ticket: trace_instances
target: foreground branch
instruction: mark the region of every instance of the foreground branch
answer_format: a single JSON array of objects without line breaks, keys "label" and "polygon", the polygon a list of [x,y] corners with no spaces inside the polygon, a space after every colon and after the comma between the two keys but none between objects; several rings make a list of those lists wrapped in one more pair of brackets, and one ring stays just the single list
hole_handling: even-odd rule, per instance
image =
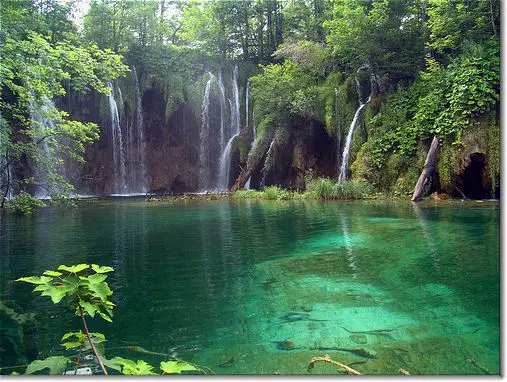
[{"label": "foreground branch", "polygon": [[313,357],[309,362],[307,370],[308,372],[312,370],[316,362],[323,362],[330,363],[337,366],[341,368],[340,372],[348,374],[358,375],[362,375],[361,373],[350,367],[337,361],[332,360],[329,356],[329,355],[324,356],[326,357]]},{"label": "foreground branch", "polygon": [[95,347],[90,337],[89,330],[88,330],[83,310],[82,310],[81,306],[78,306],[87,338],[94,353],[98,363],[102,370],[105,375],[109,375],[108,374]]}]

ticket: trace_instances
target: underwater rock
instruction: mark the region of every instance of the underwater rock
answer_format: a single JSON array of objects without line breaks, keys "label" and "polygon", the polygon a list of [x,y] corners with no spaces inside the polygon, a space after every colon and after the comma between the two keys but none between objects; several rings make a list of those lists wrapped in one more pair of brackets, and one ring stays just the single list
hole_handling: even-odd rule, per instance
[{"label": "underwater rock", "polygon": [[350,334],[350,339],[357,344],[361,344],[362,345],[367,343],[367,337],[363,334],[352,334],[351,336]]},{"label": "underwater rock", "polygon": [[295,350],[296,348],[293,342],[289,340],[285,340],[283,341],[274,341],[272,342],[276,344],[276,348],[279,350],[283,350],[286,351]]}]

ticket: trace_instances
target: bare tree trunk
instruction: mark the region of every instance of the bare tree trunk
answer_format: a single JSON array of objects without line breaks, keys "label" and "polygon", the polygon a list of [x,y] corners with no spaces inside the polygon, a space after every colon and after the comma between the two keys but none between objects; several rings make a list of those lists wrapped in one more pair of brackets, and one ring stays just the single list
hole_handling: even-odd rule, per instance
[{"label": "bare tree trunk", "polygon": [[438,136],[434,136],[429,150],[427,155],[423,169],[417,183],[411,200],[414,201],[419,201],[422,195],[424,188],[429,178],[434,167],[434,164],[439,151],[440,143],[440,139]]}]

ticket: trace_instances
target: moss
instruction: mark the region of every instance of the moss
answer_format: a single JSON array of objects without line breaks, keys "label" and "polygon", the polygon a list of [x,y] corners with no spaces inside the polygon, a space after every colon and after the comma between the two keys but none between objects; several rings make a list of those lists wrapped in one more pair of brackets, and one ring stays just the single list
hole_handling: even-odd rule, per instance
[{"label": "moss", "polygon": [[407,170],[406,172],[399,176],[394,187],[393,192],[393,196],[410,196],[413,192],[418,179],[421,172],[414,167]]},{"label": "moss", "polygon": [[492,192],[494,195],[495,190],[499,183],[500,179],[500,125],[495,113],[491,113],[488,122],[488,142],[487,149],[488,171],[488,175],[491,186]]}]

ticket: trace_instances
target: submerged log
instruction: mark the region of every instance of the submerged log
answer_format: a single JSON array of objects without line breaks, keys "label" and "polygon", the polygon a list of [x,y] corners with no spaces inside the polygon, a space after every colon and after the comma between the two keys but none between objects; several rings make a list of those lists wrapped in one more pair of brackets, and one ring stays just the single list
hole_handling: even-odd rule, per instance
[{"label": "submerged log", "polygon": [[423,193],[424,187],[427,183],[430,176],[434,168],[435,161],[439,151],[440,143],[440,139],[438,136],[434,136],[429,150],[425,161],[423,169],[417,183],[411,200],[414,201],[419,201]]},{"label": "submerged log", "polygon": [[243,188],[255,169],[256,169],[262,159],[266,154],[274,137],[274,126],[272,126],[265,138],[260,142],[260,154],[255,156],[254,158],[249,158],[248,162],[246,167],[242,169],[239,175],[231,189],[231,191],[236,191]]}]

